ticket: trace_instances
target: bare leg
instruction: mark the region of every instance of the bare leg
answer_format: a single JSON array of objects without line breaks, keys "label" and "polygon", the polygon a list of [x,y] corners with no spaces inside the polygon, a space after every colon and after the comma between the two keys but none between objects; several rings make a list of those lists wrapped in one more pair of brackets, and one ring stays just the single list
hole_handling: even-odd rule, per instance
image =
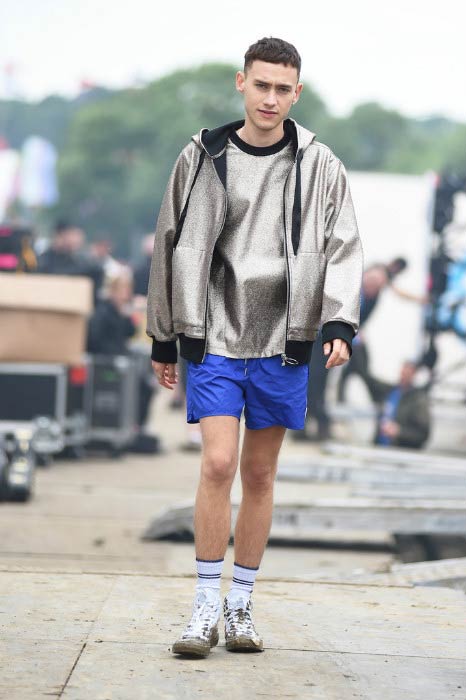
[{"label": "bare leg", "polygon": [[278,456],[286,430],[284,426],[274,426],[258,430],[250,430],[246,428],[242,448],[240,468],[243,492],[242,498],[235,529],[234,543],[235,551],[235,561],[243,566],[252,567],[258,567],[261,561],[265,549],[271,526],[273,506],[273,492]]},{"label": "bare leg", "polygon": [[238,464],[239,422],[235,416],[213,416],[200,419],[203,442],[201,473],[196,498],[194,520],[196,558],[211,560],[224,558],[231,532],[231,509],[230,492]]}]

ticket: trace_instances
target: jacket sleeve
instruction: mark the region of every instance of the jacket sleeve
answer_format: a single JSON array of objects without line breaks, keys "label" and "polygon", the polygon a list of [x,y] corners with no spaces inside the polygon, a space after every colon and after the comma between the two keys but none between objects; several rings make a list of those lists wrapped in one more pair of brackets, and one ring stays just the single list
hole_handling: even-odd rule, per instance
[{"label": "jacket sleeve", "polygon": [[341,161],[332,153],[330,159],[327,186],[327,195],[325,217],[325,252],[327,263],[323,294],[322,311],[322,343],[328,342],[336,338],[341,338],[347,342],[351,351],[352,340],[359,328],[360,310],[360,297],[363,267],[363,252],[345,168]]},{"label": "jacket sleeve", "polygon": [[177,356],[176,335],[173,328],[172,309],[172,263],[173,245],[176,228],[182,211],[190,164],[190,146],[188,145],[179,155],[172,170],[161,204],[156,226],[154,245],[149,278],[147,305],[147,323],[146,334],[153,339],[152,352],[152,359],[159,362],[177,363]]}]

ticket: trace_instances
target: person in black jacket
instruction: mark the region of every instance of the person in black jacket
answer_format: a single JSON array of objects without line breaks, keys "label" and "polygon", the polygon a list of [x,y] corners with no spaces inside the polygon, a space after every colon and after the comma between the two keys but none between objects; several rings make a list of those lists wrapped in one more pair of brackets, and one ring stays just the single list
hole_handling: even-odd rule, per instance
[{"label": "person in black jacket", "polygon": [[106,286],[106,298],[98,302],[95,310],[89,322],[87,348],[88,352],[93,354],[126,355],[128,351],[127,341],[136,333],[136,327],[130,316],[129,307],[132,296],[132,282],[130,273],[122,268],[120,274],[110,279]]},{"label": "person in black jacket", "polygon": [[152,233],[146,235],[143,239],[141,247],[142,257],[134,269],[134,294],[137,296],[147,297],[150,272],[152,258],[152,254],[154,246],[154,241],[155,235]]},{"label": "person in black jacket", "polygon": [[43,274],[48,274],[78,276],[86,276],[92,280],[94,292],[94,302],[97,302],[103,281],[104,272],[102,266],[84,253],[85,235],[84,231],[72,223],[65,220],[59,220],[55,227],[51,244],[38,258],[36,272]]},{"label": "person in black jacket", "polygon": [[415,362],[407,361],[402,364],[399,382],[395,385],[375,380],[379,396],[384,397],[378,416],[374,444],[381,445],[420,449],[425,445],[429,437],[431,421],[427,386],[414,386],[414,380],[418,366]]},{"label": "person in black jacket", "polygon": [[[100,300],[89,322],[88,331],[87,350],[90,354],[115,356],[132,354],[128,342],[137,331],[137,327],[131,316],[133,293],[133,284],[131,271],[121,266],[119,273],[108,279],[105,288],[105,298]],[[158,438],[154,436],[144,436],[143,431],[148,419],[151,402],[154,392],[154,385],[150,362],[146,371],[138,364],[138,410],[137,423],[141,431],[129,448],[133,451],[154,453],[160,450]]]}]

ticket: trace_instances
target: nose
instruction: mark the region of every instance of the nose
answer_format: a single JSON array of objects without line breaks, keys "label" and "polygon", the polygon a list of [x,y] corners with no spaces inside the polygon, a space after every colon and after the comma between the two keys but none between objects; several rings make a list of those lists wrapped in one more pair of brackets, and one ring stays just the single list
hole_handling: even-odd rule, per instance
[{"label": "nose", "polygon": [[267,94],[264,100],[264,105],[271,108],[275,106],[277,102],[277,99],[275,91],[272,88]]}]

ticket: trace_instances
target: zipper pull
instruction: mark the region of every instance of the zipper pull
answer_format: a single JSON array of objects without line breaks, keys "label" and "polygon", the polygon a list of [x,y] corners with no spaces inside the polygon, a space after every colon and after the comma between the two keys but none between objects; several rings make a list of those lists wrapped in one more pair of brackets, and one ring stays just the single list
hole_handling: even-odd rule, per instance
[{"label": "zipper pull", "polygon": [[284,366],[286,364],[294,365],[298,365],[298,361],[296,359],[289,357],[287,357],[285,353],[283,353],[281,354],[282,362],[282,366]]}]

